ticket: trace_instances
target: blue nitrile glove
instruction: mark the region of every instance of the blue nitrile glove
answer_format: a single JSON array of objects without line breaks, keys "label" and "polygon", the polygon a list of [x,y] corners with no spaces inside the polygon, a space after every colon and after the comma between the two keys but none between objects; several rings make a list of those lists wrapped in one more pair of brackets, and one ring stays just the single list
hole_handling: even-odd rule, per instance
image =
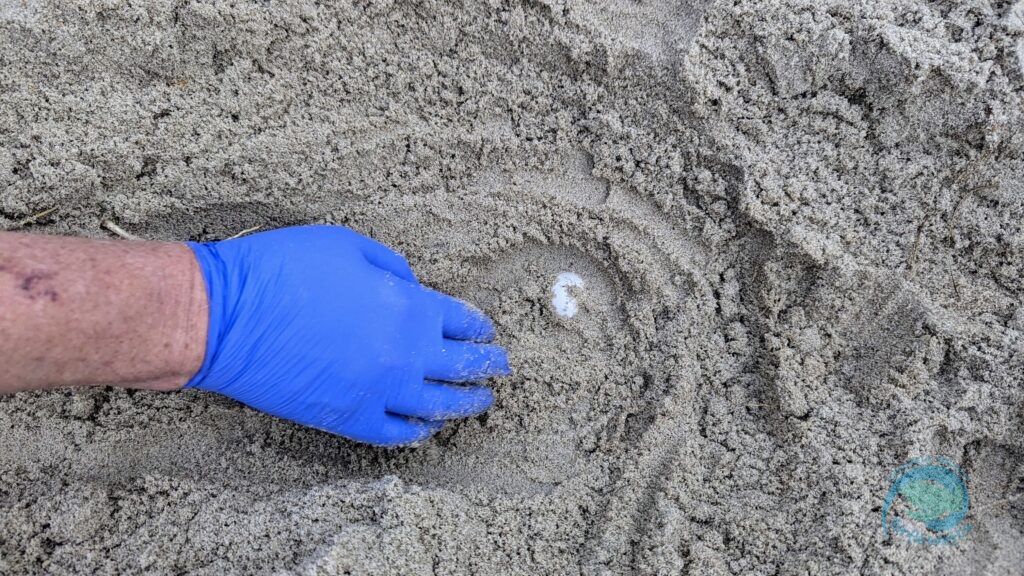
[{"label": "blue nitrile glove", "polygon": [[220,393],[262,411],[349,438],[379,445],[397,445],[423,440],[441,428],[445,419],[468,417],[488,409],[494,398],[487,387],[454,385],[511,373],[503,348],[488,344],[494,337],[494,327],[484,314],[464,303],[420,285],[404,258],[378,242],[340,226],[311,226],[280,229],[233,240],[205,244],[189,243],[203,271],[210,301],[209,337],[203,366],[187,386]]}]

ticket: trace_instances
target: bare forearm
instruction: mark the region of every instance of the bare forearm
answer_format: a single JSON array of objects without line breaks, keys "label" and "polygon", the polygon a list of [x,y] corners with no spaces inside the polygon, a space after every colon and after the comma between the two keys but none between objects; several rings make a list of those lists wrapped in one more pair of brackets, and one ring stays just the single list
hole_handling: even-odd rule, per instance
[{"label": "bare forearm", "polygon": [[190,249],[174,243],[108,241],[9,233],[0,233],[0,366],[0,393],[65,386],[107,384],[155,389],[178,389],[201,367],[206,341],[207,301],[201,273]]}]

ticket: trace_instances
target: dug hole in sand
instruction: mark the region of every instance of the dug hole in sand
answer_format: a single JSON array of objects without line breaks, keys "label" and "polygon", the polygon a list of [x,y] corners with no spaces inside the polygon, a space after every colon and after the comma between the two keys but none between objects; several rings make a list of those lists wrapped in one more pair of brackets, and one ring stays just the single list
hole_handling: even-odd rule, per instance
[{"label": "dug hole in sand", "polygon": [[[474,302],[494,318],[517,373],[495,383],[497,403],[486,415],[454,424],[419,449],[377,450],[261,414],[210,393],[158,394],[107,389],[21,394],[0,401],[0,573],[728,574],[1017,574],[1024,559],[1022,384],[1024,369],[1024,122],[1024,7],[1011,2],[919,0],[682,0],[563,0],[464,2],[96,2],[8,0],[0,5],[0,227],[55,207],[26,230],[107,238],[104,219],[143,239],[216,240],[256,227],[333,222],[373,236],[405,253],[425,284]],[[971,533],[955,546],[935,547],[882,538],[881,511],[891,471],[922,453],[947,456],[969,475]],[[551,288],[560,272],[575,272],[586,286],[568,289],[580,306],[570,319],[557,314]]]}]

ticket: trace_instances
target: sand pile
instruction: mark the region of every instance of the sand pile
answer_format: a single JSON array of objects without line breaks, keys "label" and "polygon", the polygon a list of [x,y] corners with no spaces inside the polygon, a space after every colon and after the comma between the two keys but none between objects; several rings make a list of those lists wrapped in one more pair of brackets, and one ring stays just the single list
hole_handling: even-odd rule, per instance
[{"label": "sand pile", "polygon": [[[217,240],[254,226],[336,222],[373,235],[406,253],[426,284],[476,302],[495,318],[518,373],[496,384],[498,403],[488,414],[450,427],[422,449],[381,451],[283,422],[205,393],[159,394],[102,389],[21,395],[0,400],[0,572],[565,574],[574,573],[1017,573],[1023,560],[1024,223],[1024,4],[1001,1],[627,0],[268,2],[44,2],[7,0],[0,4],[0,226],[57,206],[33,231],[103,237],[106,217],[143,238]],[[947,456],[970,473],[972,533],[954,548],[883,541],[880,512],[890,471],[922,453]],[[556,315],[550,289],[560,272],[575,272],[585,286],[570,289],[579,309],[572,318]]]}]

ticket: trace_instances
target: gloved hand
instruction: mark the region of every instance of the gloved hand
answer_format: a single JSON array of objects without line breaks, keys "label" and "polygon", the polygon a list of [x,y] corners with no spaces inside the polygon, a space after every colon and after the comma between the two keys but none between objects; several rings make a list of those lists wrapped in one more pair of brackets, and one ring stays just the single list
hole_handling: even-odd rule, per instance
[{"label": "gloved hand", "polygon": [[504,349],[487,343],[495,337],[494,327],[485,315],[465,303],[420,285],[404,258],[383,245],[342,226],[312,226],[281,229],[217,243],[189,243],[203,271],[210,300],[210,327],[204,365],[186,386],[221,393],[264,412],[350,438],[378,445],[398,445],[423,440],[441,428],[445,419],[468,417],[486,410],[494,400],[488,387],[454,385],[511,373]]}]

